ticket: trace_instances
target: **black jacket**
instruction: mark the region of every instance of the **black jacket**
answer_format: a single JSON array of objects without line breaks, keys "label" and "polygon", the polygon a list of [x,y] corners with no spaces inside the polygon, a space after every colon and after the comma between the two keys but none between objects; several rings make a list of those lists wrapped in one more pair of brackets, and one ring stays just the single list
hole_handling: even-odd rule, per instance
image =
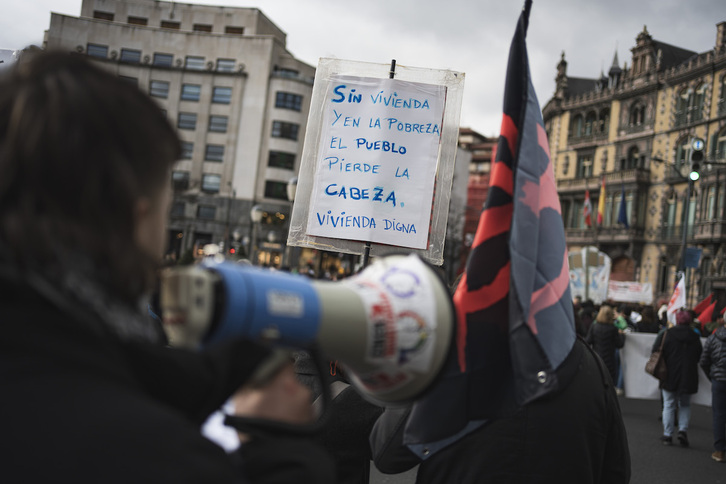
[{"label": "black jacket", "polygon": [[612,484],[630,482],[630,457],[626,433],[612,381],[602,363],[589,347],[578,339],[572,352],[557,371],[557,377],[566,380],[572,374],[570,382],[561,392],[530,403],[511,416],[494,420],[422,462],[402,444],[403,429],[408,415],[408,409],[387,409],[377,423],[371,436],[375,464],[381,472],[390,473],[402,472],[418,464],[417,483],[457,483],[461,484],[490,483],[525,484],[547,483]]},{"label": "black jacket", "polygon": [[708,337],[703,348],[703,352],[699,363],[710,380],[726,381],[726,327],[720,326],[713,334]]},{"label": "black jacket", "polygon": [[661,383],[661,388],[671,392],[692,394],[698,392],[698,365],[702,350],[700,338],[688,325],[678,325],[658,334],[651,350],[657,351],[665,334],[665,341],[663,346],[662,355],[666,362],[667,374],[666,380]]},{"label": "black jacket", "polygon": [[616,369],[615,350],[624,346],[624,335],[619,332],[617,327],[613,324],[593,323],[586,337],[586,342],[590,344],[603,361],[608,369],[612,379],[616,382]]},{"label": "black jacket", "polygon": [[[0,344],[0,426],[2,430],[0,482],[145,483],[229,483],[248,482],[244,476],[253,468],[248,461],[236,460],[200,434],[199,425],[236,390],[240,387],[269,352],[266,348],[246,341],[229,342],[202,353],[170,348],[147,342],[123,340],[109,331],[87,325],[74,315],[62,312],[31,290],[0,281],[0,322],[3,332]],[[268,447],[269,455],[275,447]],[[261,478],[253,482],[267,482]]]}]

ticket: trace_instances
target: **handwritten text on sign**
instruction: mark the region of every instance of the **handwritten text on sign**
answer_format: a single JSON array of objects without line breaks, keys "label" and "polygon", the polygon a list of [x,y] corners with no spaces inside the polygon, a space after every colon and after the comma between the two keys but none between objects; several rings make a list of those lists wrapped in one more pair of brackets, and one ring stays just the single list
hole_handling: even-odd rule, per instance
[{"label": "handwritten text on sign", "polygon": [[308,234],[341,239],[362,240],[422,249],[426,248],[446,87],[391,79],[366,78],[347,76],[332,76],[323,106],[323,125],[308,223]]}]

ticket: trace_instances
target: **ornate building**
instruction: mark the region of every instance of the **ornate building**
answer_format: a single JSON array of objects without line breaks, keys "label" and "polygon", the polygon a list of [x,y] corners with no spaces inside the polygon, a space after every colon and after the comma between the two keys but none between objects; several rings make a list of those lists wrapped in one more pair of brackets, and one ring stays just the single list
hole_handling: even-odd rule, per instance
[{"label": "ornate building", "polygon": [[[724,246],[726,239],[726,214],[723,209],[726,186],[726,21],[717,25],[715,47],[701,54],[655,40],[644,27],[631,50],[630,66],[625,62],[621,68],[616,53],[610,70],[593,79],[569,77],[564,52],[557,68],[556,91],[543,110],[561,203],[569,250],[592,245],[607,253],[613,260],[611,279],[652,283],[655,299],[670,296],[683,249],[683,228],[687,227],[687,245],[701,250],[700,264],[686,273],[690,306],[710,292],[716,293],[722,308],[726,303],[726,272]],[[706,160],[691,195],[688,212],[684,211],[691,144],[695,137],[706,141]],[[592,203],[592,226],[587,227],[583,213],[586,191]],[[600,194],[605,189],[601,224],[596,223]],[[625,217],[620,216],[623,203]]]}]

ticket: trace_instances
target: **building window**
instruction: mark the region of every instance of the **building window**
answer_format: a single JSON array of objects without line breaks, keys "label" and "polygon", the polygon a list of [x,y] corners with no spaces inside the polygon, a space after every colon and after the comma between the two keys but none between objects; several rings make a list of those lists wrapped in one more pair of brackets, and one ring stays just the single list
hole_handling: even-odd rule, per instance
[{"label": "building window", "polygon": [[225,34],[239,35],[243,35],[244,33],[244,27],[234,26],[226,26],[225,29]]},{"label": "building window", "polygon": [[188,171],[172,171],[172,185],[175,190],[186,190],[189,188],[190,174]]},{"label": "building window", "polygon": [[217,59],[216,70],[218,72],[233,72],[235,68],[236,62],[234,59],[225,59],[219,58],[221,59]]},{"label": "building window", "polygon": [[211,115],[209,119],[209,123],[208,130],[214,132],[223,132],[221,133],[227,132],[228,122],[228,116]]},{"label": "building window", "polygon": [[636,104],[631,107],[629,115],[629,125],[634,127],[639,126],[643,124],[645,120],[645,106],[640,104]]},{"label": "building window", "polygon": [[593,157],[592,153],[587,155],[579,155],[577,159],[577,163],[576,178],[585,178],[593,176]]},{"label": "building window", "polygon": [[715,142],[715,147],[714,158],[718,160],[726,160],[726,128],[717,135]]},{"label": "building window", "polygon": [[204,32],[212,32],[212,25],[206,24],[193,24],[193,31]]},{"label": "building window", "polygon": [[108,55],[108,45],[102,45],[98,44],[88,43],[87,46],[87,55],[95,57],[107,59]]},{"label": "building window", "polygon": [[170,216],[172,217],[176,217],[180,218],[185,216],[185,202],[184,202],[176,201],[178,202],[173,202],[170,212]]},{"label": "building window", "polygon": [[690,151],[690,141],[688,137],[684,137],[678,145],[676,149],[675,168],[680,171],[683,166],[688,164],[688,162]]},{"label": "building window", "polygon": [[205,58],[198,56],[186,56],[185,61],[185,68],[191,70],[203,70],[204,68]]},{"label": "building window", "polygon": [[129,63],[139,63],[141,59],[141,51],[139,50],[122,48],[120,55],[120,62]]},{"label": "building window", "polygon": [[169,82],[163,81],[151,80],[150,82],[149,95],[155,97],[167,99],[168,98],[169,88]]},{"label": "building window", "polygon": [[708,221],[716,219],[716,186],[709,186],[707,194],[706,203],[705,220]]},{"label": "building window", "polygon": [[213,89],[212,102],[214,103],[227,104],[231,104],[232,87],[221,87],[215,86]]},{"label": "building window", "polygon": [[154,53],[153,62],[153,66],[166,67],[172,67],[173,61],[173,55],[164,53]]},{"label": "building window", "polygon": [[572,120],[570,126],[570,137],[578,137],[582,136],[583,132],[583,117],[580,115],[576,115]]},{"label": "building window", "polygon": [[572,206],[572,212],[570,222],[570,228],[576,229],[580,229],[585,228],[584,216],[584,200],[574,200]]},{"label": "building window", "polygon": [[597,119],[596,121],[596,116],[595,112],[591,112],[586,115],[584,133],[587,136],[592,135],[596,125]]},{"label": "building window", "polygon": [[216,216],[216,207],[211,205],[199,205],[197,212],[197,218],[204,220],[214,220]]},{"label": "building window", "polygon": [[222,162],[223,160],[225,147],[223,146],[225,145],[207,144],[205,150],[205,158],[204,156],[205,161]]},{"label": "building window", "polygon": [[160,24],[161,28],[179,30],[180,28],[180,22],[178,22],[162,20]]},{"label": "building window", "polygon": [[703,113],[704,103],[706,95],[707,85],[704,83],[699,86],[696,90],[694,94],[694,98],[691,107],[691,121],[698,121],[703,119]]},{"label": "building window", "polygon": [[271,136],[274,137],[284,138],[293,140],[297,141],[298,137],[299,125],[294,123],[290,123],[278,121],[273,121],[272,132]]},{"label": "building window", "polygon": [[294,164],[296,155],[292,153],[281,152],[277,151],[270,151],[269,155],[268,164],[269,167],[280,168],[291,170],[294,169]]},{"label": "building window", "polygon": [[134,77],[124,76],[120,76],[119,74],[118,78],[123,80],[132,85],[136,87],[138,87],[138,79]]},{"label": "building window", "polygon": [[95,10],[93,12],[93,18],[98,19],[110,21],[114,21],[114,13]]},{"label": "building window", "polygon": [[146,18],[132,16],[128,16],[127,21],[128,24],[146,26],[148,23],[148,19]]},{"label": "building window", "polygon": [[283,200],[287,200],[287,183],[284,182],[272,181],[267,180],[265,184],[265,191],[264,195],[266,198],[270,198]]},{"label": "building window", "polygon": [[181,100],[192,101],[199,101],[200,97],[201,89],[201,85],[191,84],[183,84],[181,92]]},{"label": "building window", "polygon": [[607,134],[609,130],[609,117],[610,113],[609,109],[605,109],[600,112],[598,123],[598,132]]},{"label": "building window", "polygon": [[197,115],[198,114],[181,112],[180,111],[178,119],[178,128],[181,129],[192,130],[196,129]]},{"label": "building window", "polygon": [[561,200],[561,214],[563,221],[563,226],[565,227],[569,227],[570,206],[571,202],[568,200]]},{"label": "building window", "polygon": [[285,92],[277,92],[275,106],[276,108],[289,109],[296,111],[301,111],[302,103],[302,96],[296,94]]},{"label": "building window", "polygon": [[201,187],[204,192],[211,193],[218,193],[220,189],[221,180],[221,176],[216,174],[204,174],[202,178],[202,183]]},{"label": "building window", "polygon": [[193,150],[194,144],[191,142],[181,142],[181,159],[192,159],[193,154]]},{"label": "building window", "polygon": [[275,65],[274,71],[275,75],[279,76],[280,77],[292,78],[296,78],[299,76],[299,72],[296,70],[291,69],[287,68],[283,68],[276,66]]},{"label": "building window", "polygon": [[637,146],[632,146],[628,152],[628,154],[624,164],[623,169],[627,170],[630,169],[640,168],[640,158],[639,150]]}]

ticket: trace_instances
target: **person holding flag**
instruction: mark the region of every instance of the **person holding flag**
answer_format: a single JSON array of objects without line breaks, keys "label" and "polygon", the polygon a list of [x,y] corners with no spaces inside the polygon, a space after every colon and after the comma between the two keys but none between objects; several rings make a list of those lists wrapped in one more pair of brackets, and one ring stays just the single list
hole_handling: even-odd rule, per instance
[{"label": "person holding flag", "polygon": [[464,274],[455,289],[454,300],[458,318],[455,335],[446,368],[437,385],[408,408],[387,408],[374,427],[370,439],[375,466],[384,473],[399,473],[418,465],[417,483],[542,482],[629,483],[630,459],[627,438],[613,382],[603,363],[581,339],[576,338],[563,223],[545,129],[530,76],[525,38],[532,1],[526,1],[512,41],[506,78],[503,121],[487,198]]}]

